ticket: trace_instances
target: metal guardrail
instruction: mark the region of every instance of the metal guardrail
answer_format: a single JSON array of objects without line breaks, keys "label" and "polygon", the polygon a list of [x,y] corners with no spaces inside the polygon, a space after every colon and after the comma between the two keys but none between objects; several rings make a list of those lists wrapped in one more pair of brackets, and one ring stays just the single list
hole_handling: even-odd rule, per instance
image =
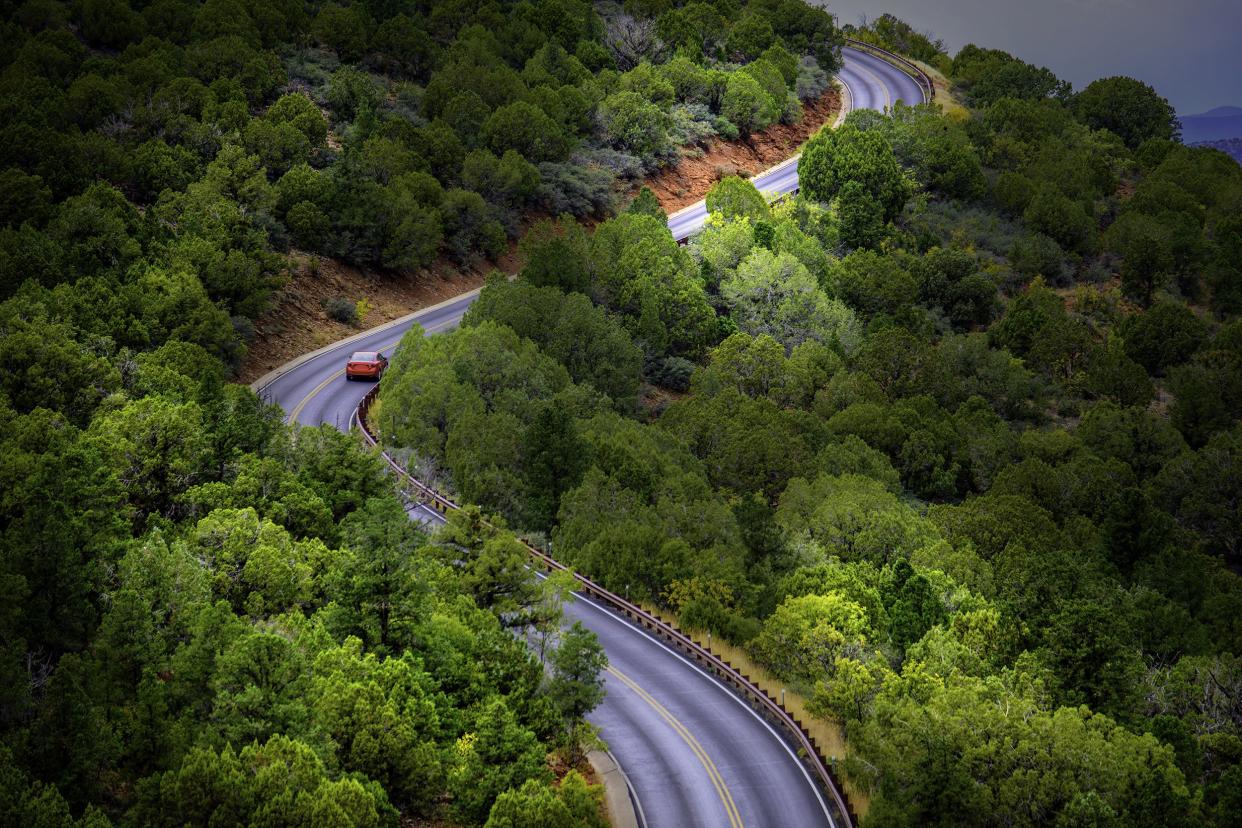
[{"label": "metal guardrail", "polygon": [[928,74],[916,64],[899,54],[867,42],[847,37],[844,42],[852,48],[873,53],[891,63],[911,76],[918,84],[924,97],[924,103],[933,102],[935,94],[934,83]]},{"label": "metal guardrail", "polygon": [[[580,574],[573,572],[579,591],[607,605],[636,625],[659,635],[729,684],[750,706],[781,726],[792,739],[802,759],[819,780],[830,797],[833,820],[845,828],[852,828],[856,823],[846,795],[835,776],[829,759],[824,756],[809,731],[770,694],[744,674],[668,622],[596,584]],[[442,513],[458,510],[459,505],[415,478],[380,446],[367,421],[367,416],[380,388],[377,383],[359,403],[355,416],[365,441],[377,450],[400,484],[413,490],[417,498]],[[568,567],[528,543],[521,541],[528,552],[545,571],[569,571]]]}]

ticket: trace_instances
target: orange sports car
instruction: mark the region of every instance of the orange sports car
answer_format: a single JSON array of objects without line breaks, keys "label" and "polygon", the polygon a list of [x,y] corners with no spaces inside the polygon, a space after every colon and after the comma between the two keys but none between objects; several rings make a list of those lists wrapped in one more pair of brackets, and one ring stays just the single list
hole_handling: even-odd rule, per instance
[{"label": "orange sports car", "polygon": [[356,378],[379,380],[388,365],[388,360],[382,353],[371,351],[361,351],[353,353],[346,365],[345,374],[347,380],[352,380]]}]

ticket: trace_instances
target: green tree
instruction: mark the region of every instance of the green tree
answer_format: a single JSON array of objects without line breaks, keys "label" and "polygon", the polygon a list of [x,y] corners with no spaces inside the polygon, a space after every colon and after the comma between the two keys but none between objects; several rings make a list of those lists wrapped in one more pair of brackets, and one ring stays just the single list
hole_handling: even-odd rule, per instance
[{"label": "green tree", "polygon": [[1169,279],[1173,266],[1173,258],[1166,231],[1157,220],[1137,213],[1129,213],[1117,221],[1108,231],[1107,240],[1108,247],[1122,257],[1121,271],[1123,291],[1146,307],[1150,305],[1154,295]]},{"label": "green tree", "polygon": [[727,219],[747,218],[752,222],[770,219],[770,213],[767,202],[751,181],[735,176],[727,176],[716,183],[707,191],[706,204],[709,213],[718,213]]},{"label": "green tree", "polygon": [[543,408],[527,429],[522,442],[522,467],[527,489],[526,501],[529,526],[545,532],[553,525],[561,497],[567,491],[577,486],[588,464],[587,447],[578,434],[571,412],[554,403]]},{"label": "green tree", "polygon": [[791,680],[813,682],[831,673],[839,657],[859,655],[867,645],[869,625],[865,609],[835,592],[824,595],[807,595],[786,599],[765,622],[762,630],[750,646],[757,660],[781,677]]},{"label": "green tree", "polygon": [[[453,189],[446,192],[439,210],[446,244],[451,255],[458,261],[465,264],[477,262],[480,257],[495,258],[503,251],[506,240],[504,229],[495,216],[495,210],[477,193],[465,190]],[[429,243],[431,235],[425,228],[412,238],[420,238]]]},{"label": "green tree", "polygon": [[842,186],[836,201],[841,241],[848,247],[865,249],[879,246],[885,236],[885,224],[883,207],[866,189],[862,183],[857,181],[849,181]]},{"label": "green tree", "polygon": [[426,80],[434,67],[438,52],[437,45],[427,32],[406,14],[398,14],[385,20],[379,25],[370,41],[371,59],[388,74],[395,74],[421,81]]},{"label": "green tree", "polygon": [[364,507],[348,515],[341,524],[342,545],[352,552],[351,556],[341,559],[342,566],[337,572],[324,572],[324,580],[334,581],[331,594],[339,603],[343,612],[337,624],[347,624],[348,634],[359,635],[370,651],[382,653],[398,651],[403,643],[410,641],[416,621],[423,617],[428,584],[420,578],[420,563],[416,551],[424,540],[396,499],[375,497],[367,501]]},{"label": "green tree", "polygon": [[324,729],[335,743],[335,752],[344,768],[376,781],[398,806],[426,813],[433,805],[436,791],[442,787],[440,760],[434,740],[440,725],[430,689],[431,678],[416,667],[412,657],[380,659],[371,654],[362,656],[359,640],[350,638],[339,649],[322,651],[317,658],[309,693],[317,724]]},{"label": "green tree", "polygon": [[237,753],[228,745],[219,752],[205,746],[191,750],[176,768],[141,781],[129,817],[138,823],[163,826],[203,824],[222,819],[245,823],[311,823],[373,828],[393,823],[397,815],[380,785],[363,778],[343,778],[333,781],[313,749],[304,743],[277,734],[263,744],[250,744]]},{"label": "green tree", "polygon": [[765,16],[757,12],[748,11],[730,28],[725,44],[725,50],[734,61],[745,62],[754,60],[773,44],[775,37],[772,24]]},{"label": "green tree", "polygon": [[728,75],[720,106],[721,115],[736,127],[741,135],[746,136],[753,132],[761,130],[776,122],[780,115],[780,103],[772,98],[754,78],[747,74],[736,72]]},{"label": "green tree", "polygon": [[514,150],[531,162],[560,161],[567,157],[572,146],[570,138],[565,135],[561,127],[536,105],[522,101],[518,101],[499,108],[489,116],[483,127],[482,137],[485,143],[496,155],[503,155],[506,150]]},{"label": "green tree", "polygon": [[457,558],[463,588],[481,608],[489,610],[507,626],[520,626],[527,623],[529,611],[537,596],[534,576],[528,568],[529,554],[525,546],[506,530],[498,530],[484,525],[482,515],[476,506],[452,512],[448,522],[437,537],[437,542],[446,549],[446,553]]},{"label": "green tree", "polygon": [[1133,78],[1117,76],[1093,81],[1073,98],[1072,108],[1076,117],[1094,129],[1107,129],[1118,135],[1130,149],[1135,149],[1147,139],[1174,139],[1180,132],[1180,125],[1172,106],[1150,86]]},{"label": "green tree", "polygon": [[520,789],[507,791],[498,797],[489,815],[485,828],[597,828],[605,828],[606,822],[601,815],[602,787],[588,785],[577,771],[571,769],[554,789],[533,780],[528,780]]},{"label": "green tree", "polygon": [[356,63],[362,56],[367,46],[367,35],[366,22],[359,8],[328,4],[321,9],[311,25],[311,31],[314,38],[337,53],[344,63]]},{"label": "green tree", "polygon": [[1123,322],[1122,329],[1127,354],[1141,364],[1153,375],[1160,375],[1168,368],[1185,362],[1204,345],[1208,332],[1206,324],[1186,305],[1172,301],[1159,301],[1142,314],[1128,318]]},{"label": "green tree", "polygon": [[889,142],[877,130],[861,130],[854,121],[847,120],[839,129],[821,129],[807,143],[799,161],[799,181],[803,192],[808,198],[822,202],[832,201],[850,181],[857,181],[880,206],[884,222],[897,216],[911,192],[910,184],[898,163]]},{"label": "green tree", "polygon": [[738,266],[737,273],[721,282],[721,294],[740,330],[755,336],[766,334],[783,344],[788,353],[804,341],[817,341],[850,353],[856,348],[859,338],[858,326],[852,312],[838,301],[827,298],[803,265],[790,254],[775,254],[765,249],[757,248]]},{"label": "green tree", "polygon": [[459,738],[450,752],[448,783],[453,810],[464,819],[482,823],[502,792],[519,787],[529,779],[545,784],[550,776],[540,744],[533,733],[520,725],[504,701],[499,696],[484,705],[476,714],[472,729]]},{"label": "green tree", "polygon": [[548,693],[555,701],[563,719],[566,739],[572,759],[580,758],[579,730],[584,726],[586,716],[602,702],[605,694],[603,672],[608,668],[608,659],[595,634],[582,626],[581,622],[575,622],[563,634],[550,659],[552,673],[548,683]]},{"label": "green tree", "polygon": [[635,92],[621,91],[608,96],[599,106],[599,116],[613,145],[646,160],[650,160],[669,147],[668,131],[670,127],[669,117],[664,111]]},{"label": "green tree", "polygon": [[1065,248],[1083,253],[1090,252],[1094,244],[1096,234],[1095,223],[1080,204],[1072,200],[1050,185],[1041,185],[1036,191],[1023,214],[1023,220],[1030,229],[1053,239]]},{"label": "green tree", "polygon": [[667,221],[667,215],[657,198],[650,188],[644,185],[639,192],[626,208],[627,212],[649,215],[661,221]]}]

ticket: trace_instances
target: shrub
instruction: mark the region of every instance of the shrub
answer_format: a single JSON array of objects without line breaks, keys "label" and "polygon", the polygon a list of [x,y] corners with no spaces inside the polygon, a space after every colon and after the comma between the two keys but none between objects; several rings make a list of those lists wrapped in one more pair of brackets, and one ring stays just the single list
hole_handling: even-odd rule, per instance
[{"label": "shrub", "polygon": [[309,201],[301,201],[291,207],[286,217],[286,224],[296,244],[304,249],[320,249],[324,239],[331,229],[331,222],[320,207]]},{"label": "shrub", "polygon": [[1011,264],[1015,271],[1027,279],[1042,275],[1054,283],[1060,281],[1064,272],[1064,253],[1055,240],[1041,233],[1023,235],[1015,241],[1009,253]]},{"label": "shrub", "polygon": [[795,91],[799,99],[808,100],[818,98],[831,86],[831,76],[821,68],[812,56],[805,56],[800,62],[795,83]]},{"label": "shrub", "polygon": [[552,214],[568,213],[579,218],[590,216],[603,217],[611,213],[614,207],[613,176],[609,171],[594,167],[581,167],[571,164],[545,163],[539,165],[542,181],[538,195]]},{"label": "shrub", "polygon": [[375,110],[382,99],[383,91],[378,81],[368,74],[352,67],[343,67],[332,74],[327,86],[326,99],[335,116],[342,120],[351,120],[364,109]]},{"label": "shrub", "polygon": [[695,363],[681,357],[671,356],[656,361],[649,369],[648,376],[651,382],[664,388],[679,392],[684,392],[689,390],[691,378],[695,369]]},{"label": "shrub", "polygon": [[334,296],[324,301],[324,311],[330,319],[346,324],[353,325],[358,323],[357,305],[340,296]]}]

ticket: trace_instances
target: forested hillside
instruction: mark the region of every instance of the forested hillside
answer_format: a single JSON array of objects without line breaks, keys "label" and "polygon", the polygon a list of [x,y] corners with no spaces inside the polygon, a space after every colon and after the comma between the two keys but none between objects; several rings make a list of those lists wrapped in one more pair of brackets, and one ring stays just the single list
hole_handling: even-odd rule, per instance
[{"label": "forested hillside", "polygon": [[708,137],[734,138],[801,115],[801,100],[822,95],[838,62],[839,36],[830,15],[796,1],[623,7],[572,0],[509,3],[30,0],[0,3],[0,577],[0,824],[453,824],[599,826],[599,792],[571,770],[592,738],[581,717],[601,698],[599,645],[581,629],[557,633],[564,584],[535,584],[513,537],[466,512],[432,540],[411,525],[377,459],[331,429],[290,429],[250,391],[230,382],[259,316],[286,280],[294,248],[385,269],[401,280],[439,256],[472,263],[506,248],[530,213],[602,218],[614,210],[615,194]]},{"label": "forested hillside", "polygon": [[939,67],[971,108],[954,120],[925,107],[859,114],[810,141],[801,164],[802,195],[772,207],[744,180],[725,179],[709,194],[710,226],[687,247],[676,245],[650,192],[625,207],[615,194],[709,137],[743,140],[826,90],[842,40],[830,14],[796,0],[303,3],[298,0],[32,0],[0,3],[0,726],[0,824],[601,825],[599,791],[567,768],[592,738],[581,717],[599,697],[597,644],[579,629],[556,634],[565,585],[533,582],[520,544],[467,509],[432,539],[411,525],[377,459],[331,429],[290,429],[250,391],[229,381],[296,248],[409,277],[436,257],[482,261],[517,239],[525,266],[516,281],[493,277],[459,333],[406,340],[385,380],[377,419],[417,473],[553,547],[566,564],[742,646],[846,733],[848,778],[870,794],[869,825],[1236,825],[1242,810],[1242,586],[1231,570],[1242,555],[1242,169],[1218,151],[1181,147],[1168,104],[1136,80],[1105,78],[1080,91],[1006,53],[969,46],[953,57],[891,17],[855,34]]},{"label": "forested hillside", "polygon": [[426,338],[416,329],[407,335],[382,388],[378,427],[420,476],[550,542],[557,557],[602,583],[736,643],[842,729],[850,748],[844,774],[871,799],[863,825],[1015,826],[1237,825],[1242,809],[1242,583],[1237,576],[1242,522],[1242,168],[1219,151],[1181,146],[1171,107],[1148,86],[1126,77],[1105,78],[1076,91],[1049,71],[998,51],[968,46],[952,57],[892,18],[859,35],[941,67],[970,111],[951,119],[926,106],[851,114],[840,129],[816,134],[800,158],[801,195],[772,206],[745,180],[725,179],[709,194],[710,225],[687,246],[676,245],[650,197],[587,232],[569,219],[539,226],[523,243],[526,265],[514,282],[495,275],[457,333]]}]

